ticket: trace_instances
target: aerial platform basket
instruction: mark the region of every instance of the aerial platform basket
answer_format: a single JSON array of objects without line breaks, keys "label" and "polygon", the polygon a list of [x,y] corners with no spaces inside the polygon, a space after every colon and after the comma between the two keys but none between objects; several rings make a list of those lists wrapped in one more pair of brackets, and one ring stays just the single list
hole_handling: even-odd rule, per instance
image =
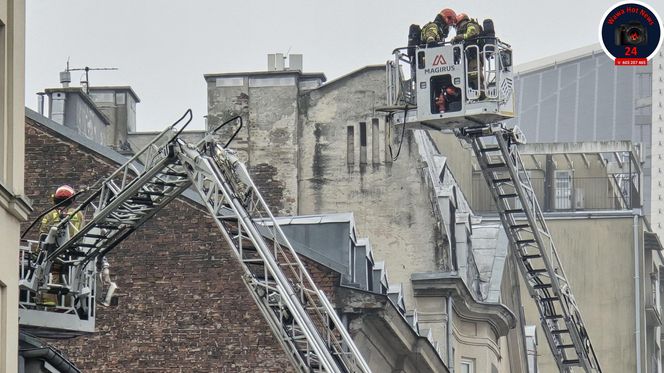
[{"label": "aerial platform basket", "polygon": [[[501,42],[495,37],[489,38],[478,38],[467,44],[437,43],[396,49],[393,53],[395,58],[387,62],[386,68],[387,80],[387,106],[378,109],[393,114],[393,123],[398,124],[407,123],[409,128],[438,129],[452,129],[494,123],[515,117],[512,51],[509,45]],[[410,78],[406,79],[403,72],[403,65],[410,69]]]}]

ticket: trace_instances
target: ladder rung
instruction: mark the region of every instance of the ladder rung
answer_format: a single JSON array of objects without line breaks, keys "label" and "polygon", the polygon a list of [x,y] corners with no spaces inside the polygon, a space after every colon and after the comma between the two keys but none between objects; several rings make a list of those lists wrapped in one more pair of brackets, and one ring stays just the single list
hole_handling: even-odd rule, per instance
[{"label": "ladder rung", "polygon": [[520,240],[516,240],[516,242],[518,245],[534,243],[537,241],[534,239],[524,239]]},{"label": "ladder rung", "polygon": [[159,180],[155,181],[148,182],[150,183],[148,184],[163,186],[177,186],[177,183],[171,182],[167,182]]},{"label": "ladder rung", "polygon": [[103,224],[96,224],[95,227],[102,229],[106,229],[117,230],[120,228],[118,227],[113,225]]},{"label": "ladder rung", "polygon": [[540,268],[538,269],[531,269],[527,270],[529,274],[530,273],[532,274],[537,273],[545,273],[549,271],[545,268]]},{"label": "ladder rung", "polygon": [[154,191],[149,191],[141,190],[141,191],[137,193],[140,195],[149,195],[162,196],[166,195],[162,192]]},{"label": "ladder rung", "polygon": [[518,197],[518,194],[514,193],[510,193],[506,194],[498,195],[499,198],[511,198]]},{"label": "ladder rung", "polygon": [[236,222],[238,219],[239,218],[235,215],[217,215],[216,218],[223,221],[227,221]]},{"label": "ladder rung", "polygon": [[128,202],[133,203],[146,205],[149,204],[153,204],[154,202],[152,199],[148,198],[133,197],[128,199]]},{"label": "ladder rung", "polygon": [[548,315],[543,318],[547,319],[560,319],[564,317],[561,315],[553,314],[555,315]]},{"label": "ladder rung", "polygon": [[492,164],[487,164],[487,169],[493,170],[500,169],[505,169],[507,168],[507,164],[503,163],[494,163]]},{"label": "ladder rung", "polygon": [[170,176],[175,176],[185,178],[189,176],[186,173],[170,171],[165,171],[167,172],[162,172],[162,174]]},{"label": "ladder rung", "polygon": [[85,233],[85,237],[95,239],[103,239],[108,237],[106,235],[102,235],[94,234],[87,233],[86,235]]},{"label": "ladder rung", "polygon": [[496,178],[498,179],[494,179],[491,181],[495,184],[509,182],[513,181],[512,180],[511,178]]},{"label": "ladder rung", "polygon": [[569,333],[569,330],[565,329],[561,329],[559,330],[555,330],[549,331],[553,334],[565,334]]},{"label": "ladder rung", "polygon": [[532,287],[535,289],[541,289],[552,288],[552,284],[537,284]]},{"label": "ladder rung", "polygon": [[558,297],[543,297],[545,298],[540,298],[540,301],[550,302],[554,301],[558,301],[561,299]]},{"label": "ladder rung", "polygon": [[500,150],[500,147],[496,146],[490,146],[492,147],[481,148],[479,149],[482,153],[498,151]]},{"label": "ladder rung", "polygon": [[513,224],[515,225],[510,225],[510,229],[515,229],[530,228],[530,225],[528,224]]},{"label": "ladder rung", "polygon": [[521,258],[525,261],[527,260],[541,258],[541,255],[537,254],[529,254],[525,255],[522,255]]},{"label": "ladder rung", "polygon": [[86,243],[80,242],[76,244],[76,246],[92,248],[96,248],[98,246],[95,244],[90,244]]},{"label": "ladder rung", "polygon": [[522,213],[525,211],[522,209],[507,209],[506,208],[505,213],[508,214]]},{"label": "ladder rung", "polygon": [[564,344],[556,346],[558,349],[566,349],[573,348],[577,347],[573,344]]},{"label": "ladder rung", "polygon": [[573,360],[563,360],[562,363],[564,365],[578,365],[580,364],[580,360],[576,359],[571,359]]}]

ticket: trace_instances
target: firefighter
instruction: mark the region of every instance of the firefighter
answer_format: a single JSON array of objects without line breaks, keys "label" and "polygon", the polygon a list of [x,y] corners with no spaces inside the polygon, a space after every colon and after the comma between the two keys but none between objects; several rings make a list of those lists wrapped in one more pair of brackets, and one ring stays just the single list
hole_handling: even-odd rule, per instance
[{"label": "firefighter", "polygon": [[74,201],[73,197],[75,193],[74,189],[68,185],[61,185],[52,196],[55,208],[43,217],[40,227],[40,235],[45,234],[47,235],[51,227],[55,226],[60,223],[61,220],[70,215],[71,215],[69,222],[69,236],[71,237],[79,231],[83,222],[83,215],[80,211],[74,214],[74,208],[70,207]]},{"label": "firefighter", "polygon": [[421,36],[420,38],[422,43],[428,44],[440,42],[444,42],[449,33],[449,27],[453,25],[456,20],[456,14],[453,10],[445,8],[435,18],[433,22],[430,22],[424,25],[421,30]]},{"label": "firefighter", "polygon": [[[474,19],[469,18],[467,14],[461,13],[456,16],[453,24],[457,33],[452,40],[453,43],[464,43],[464,46],[477,45],[477,38],[481,35],[482,29],[478,22]],[[472,48],[467,51],[466,56],[468,63],[468,83],[469,87],[475,90],[480,89],[480,99],[483,99],[485,95],[483,91],[481,91],[481,86],[484,80],[483,75],[481,72],[483,65],[481,62],[481,58],[474,48]],[[479,73],[480,87],[478,87],[478,71]]]},{"label": "firefighter", "polygon": [[[70,238],[81,229],[83,222],[83,215],[81,211],[76,212],[71,206],[74,201],[75,190],[70,186],[66,185],[59,186],[52,196],[55,207],[44,216],[41,222],[39,231],[41,240],[45,239],[52,227],[56,226],[65,218],[69,215],[68,232]],[[62,264],[55,262],[51,268],[51,279],[48,281],[55,284],[61,283],[61,276],[63,269]],[[57,294],[48,293],[42,295],[38,302],[45,306],[56,306]]]},{"label": "firefighter", "polygon": [[437,16],[436,19],[440,19],[442,23],[443,22],[448,26],[452,26],[456,24],[457,15],[455,11],[451,9],[447,8],[446,8],[442,10],[441,10]]}]

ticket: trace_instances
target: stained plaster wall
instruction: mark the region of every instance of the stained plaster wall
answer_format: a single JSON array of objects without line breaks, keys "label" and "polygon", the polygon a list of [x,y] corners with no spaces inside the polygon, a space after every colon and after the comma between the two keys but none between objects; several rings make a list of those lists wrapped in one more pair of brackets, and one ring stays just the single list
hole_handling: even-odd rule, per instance
[{"label": "stained plaster wall", "polygon": [[71,128],[86,137],[100,144],[108,145],[112,138],[107,129],[108,126],[78,93],[66,93],[65,112],[74,118],[69,118],[65,117],[65,121],[64,125]]},{"label": "stained plaster wall", "polygon": [[[208,77],[208,128],[214,128],[237,114],[242,116],[244,126],[231,146],[239,152],[241,158],[247,161],[248,167],[257,185],[263,185],[263,195],[273,212],[280,215],[297,215],[297,154],[298,102],[297,72],[292,75],[270,81],[270,76],[252,76],[235,77],[235,82],[231,83],[223,78]],[[236,127],[230,125],[219,132],[222,138],[227,138]]]},{"label": "stained plaster wall", "polygon": [[[608,372],[636,372],[635,333],[635,318],[633,220],[631,216],[626,218],[582,219],[548,219],[547,224],[557,245],[558,253],[581,311],[596,353],[603,369]],[[521,280],[522,296],[527,324],[537,325],[537,335],[542,336],[538,350],[538,359],[539,367],[542,372],[558,371],[538,321],[538,314],[534,302],[530,299],[524,284]],[[643,228],[640,222],[637,228],[639,241],[639,268],[643,268],[642,232]],[[645,317],[642,317],[641,338],[642,350],[645,345]],[[643,300],[644,281],[642,277],[640,296]],[[587,237],[592,239],[579,239],[579,237]],[[645,349],[641,356],[645,357]]]},{"label": "stained plaster wall", "polygon": [[[420,171],[421,164],[411,131],[405,133],[399,157],[394,163],[390,159],[388,145],[392,144],[393,154],[397,154],[401,133],[392,130],[391,138],[386,132],[384,116],[370,110],[384,102],[384,69],[367,68],[354,75],[312,91],[301,98],[301,129],[299,135],[299,214],[309,214],[342,211],[352,211],[363,235],[371,238],[376,258],[385,258],[390,283],[408,284],[411,273],[437,270],[444,266],[442,244],[428,196],[427,185]],[[411,288],[403,286],[406,304],[415,305]],[[360,122],[366,123],[366,144],[361,145]],[[352,142],[348,145],[349,131],[353,131]]]}]

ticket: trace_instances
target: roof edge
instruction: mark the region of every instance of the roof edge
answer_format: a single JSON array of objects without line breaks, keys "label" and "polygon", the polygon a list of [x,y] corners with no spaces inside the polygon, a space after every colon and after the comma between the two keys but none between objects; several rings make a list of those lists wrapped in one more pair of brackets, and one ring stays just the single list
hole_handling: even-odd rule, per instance
[{"label": "roof edge", "polygon": [[48,88],[43,91],[50,96],[52,93],[61,92],[78,94],[88,105],[100,118],[106,125],[110,125],[111,123],[110,119],[104,114],[89,96],[89,95],[85,93],[81,87],[65,87],[61,88]]},{"label": "roof edge", "polygon": [[210,79],[222,77],[245,77],[258,76],[281,75],[298,75],[302,78],[320,78],[323,82],[328,81],[324,73],[320,72],[305,73],[300,70],[281,70],[279,71],[264,71],[242,72],[214,73],[204,74],[204,78],[207,82]]},{"label": "roof edge", "polygon": [[574,60],[589,56],[593,56],[600,53],[604,54],[603,50],[598,42],[593,44],[578,48],[541,58],[517,65],[513,68],[516,75],[525,74]]}]

